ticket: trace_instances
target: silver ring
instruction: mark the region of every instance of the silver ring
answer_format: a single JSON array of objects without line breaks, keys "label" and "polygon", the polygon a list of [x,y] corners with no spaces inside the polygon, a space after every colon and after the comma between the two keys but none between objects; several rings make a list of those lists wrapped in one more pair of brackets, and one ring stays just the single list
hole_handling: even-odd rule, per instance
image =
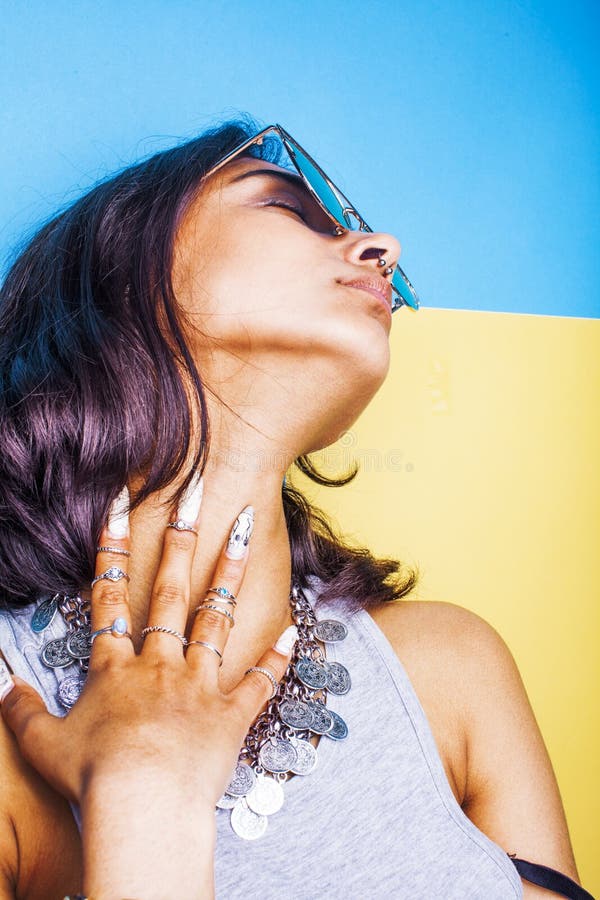
[{"label": "silver ring", "polygon": [[128,582],[130,580],[130,576],[120,568],[116,566],[112,566],[101,574],[93,579],[91,583],[92,590],[94,586],[98,581],[106,579],[116,582],[124,577]]},{"label": "silver ring", "polygon": [[154,625],[152,626],[148,626],[143,629],[141,633],[142,638],[145,638],[148,634],[158,632],[168,634],[177,637],[181,642],[184,647],[188,644],[187,638],[182,634],[176,630],[162,625]]},{"label": "silver ring", "polygon": [[131,555],[130,551],[122,548],[109,546],[96,546],[96,553],[104,552],[108,552],[123,555],[128,557],[132,556]]},{"label": "silver ring", "polygon": [[394,270],[392,270],[394,269],[390,266],[386,268],[384,272],[384,275],[388,276],[392,274]]},{"label": "silver ring", "polygon": [[222,665],[222,654],[217,647],[212,644],[211,643],[199,640],[193,640],[188,642],[187,641],[187,646],[198,645],[203,646],[208,648],[218,655],[220,659],[219,667]]},{"label": "silver ring", "polygon": [[208,589],[207,593],[215,593],[222,597],[223,597],[236,602],[237,598],[229,590],[223,587],[219,586]]},{"label": "silver ring", "polygon": [[197,537],[198,532],[195,528],[183,520],[175,520],[175,521],[168,523],[166,527],[169,528],[173,528],[181,532],[193,532]]},{"label": "silver ring", "polygon": [[382,268],[386,266],[387,264],[386,260],[383,258],[379,258],[378,261],[377,265]]},{"label": "silver ring", "polygon": [[203,603],[196,608],[195,613],[197,614],[203,610],[213,610],[217,612],[226,617],[229,621],[230,627],[233,627],[235,623],[233,615],[227,611],[209,603]]},{"label": "silver ring", "polygon": [[256,666],[252,667],[245,672],[245,676],[251,672],[256,671],[268,677],[271,682],[273,686],[273,692],[269,698],[269,701],[273,699],[276,695],[279,688],[279,684],[271,671],[265,668]]},{"label": "silver ring", "polygon": [[[227,599],[216,597],[205,597],[203,602],[223,603],[235,608],[237,604],[236,600]],[[201,607],[197,607],[195,611],[196,611]]]},{"label": "silver ring", "polygon": [[94,632],[90,635],[89,642],[91,646],[98,635],[109,633],[115,638],[127,637],[133,641],[132,635],[127,629],[127,621],[122,617],[116,617],[110,625],[102,628]]}]

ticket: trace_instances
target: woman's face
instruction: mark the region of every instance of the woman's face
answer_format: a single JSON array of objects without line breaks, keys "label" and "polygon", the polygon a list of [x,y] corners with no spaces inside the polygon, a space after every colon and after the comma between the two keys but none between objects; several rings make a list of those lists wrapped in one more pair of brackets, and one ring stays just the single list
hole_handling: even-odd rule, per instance
[{"label": "woman's face", "polygon": [[300,178],[277,166],[257,159],[244,157],[235,159],[208,180],[186,213],[177,236],[173,278],[176,293],[189,318],[202,336],[195,344],[199,357],[210,348],[210,359],[214,361],[216,347],[226,350],[239,362],[240,358],[263,368],[279,385],[292,378],[300,394],[313,392],[341,402],[350,423],[332,422],[335,435],[354,421],[382,383],[389,367],[390,289],[377,262],[381,255],[393,267],[401,253],[398,241],[389,234],[349,232],[335,237],[333,224],[305,188]]}]

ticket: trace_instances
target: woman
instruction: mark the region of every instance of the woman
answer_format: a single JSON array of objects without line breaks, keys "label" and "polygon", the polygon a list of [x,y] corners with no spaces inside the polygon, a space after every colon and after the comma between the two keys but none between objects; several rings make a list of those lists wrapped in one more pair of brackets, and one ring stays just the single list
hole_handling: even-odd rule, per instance
[{"label": "woman", "polygon": [[141,163],[99,186],[45,226],[16,261],[4,286],[0,314],[2,388],[0,585],[5,598],[0,645],[16,679],[5,676],[2,742],[2,897],[47,898],[80,888],[96,898],[209,897],[260,897],[312,895],[339,897],[542,897],[549,892],[522,882],[508,853],[552,866],[578,879],[555,777],[515,665],[501,638],[482,620],[456,605],[399,601],[415,586],[416,573],[344,545],[297,491],[281,480],[293,461],[322,484],[308,457],[354,423],[388,373],[391,309],[418,303],[397,262],[401,250],[394,236],[369,231],[359,215],[286,132],[240,120]]}]

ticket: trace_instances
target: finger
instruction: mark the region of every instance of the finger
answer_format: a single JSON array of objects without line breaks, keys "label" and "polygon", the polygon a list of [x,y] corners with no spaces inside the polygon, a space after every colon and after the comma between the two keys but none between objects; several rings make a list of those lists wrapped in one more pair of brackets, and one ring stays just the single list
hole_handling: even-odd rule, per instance
[{"label": "finger", "polygon": [[9,674],[4,661],[0,659],[1,681],[3,685],[0,706],[2,717],[15,736],[21,752],[25,759],[47,780],[51,779],[51,761],[54,757],[53,747],[60,750],[60,737],[59,732],[61,720],[49,714],[43,700],[37,692],[23,680]]},{"label": "finger", "polygon": [[239,706],[248,722],[252,722],[273,695],[274,685],[269,677],[256,669],[265,669],[270,672],[278,685],[283,677],[290,662],[294,645],[298,635],[296,625],[290,625],[282,634],[274,646],[266,652],[252,670],[248,670],[239,684],[230,694],[232,698]]},{"label": "finger", "polygon": [[107,522],[100,536],[100,550],[96,556],[95,579],[100,578],[93,585],[91,593],[91,623],[93,639],[90,666],[94,668],[102,664],[109,658],[126,658],[134,653],[132,641],[125,636],[131,631],[131,619],[128,596],[128,580],[129,548],[129,491],[125,486],[111,505]]},{"label": "finger", "polygon": [[236,597],[243,580],[248,558],[248,545],[254,526],[254,510],[252,506],[246,506],[238,515],[232,527],[226,544],[218,560],[211,583],[211,590],[197,608],[189,639],[186,655],[189,665],[199,672],[215,686],[220,665],[227,640],[235,619],[235,600],[230,600],[227,595]]},{"label": "finger", "polygon": [[[203,491],[203,481],[199,473],[195,473],[179,504],[173,524],[178,527],[166,527],[163,542],[163,549],[161,559],[153,587],[148,614],[147,626],[169,629],[183,635],[188,614],[191,584],[191,569],[197,541],[197,527]],[[145,634],[143,652],[166,657],[182,656],[183,644],[175,635],[166,631],[156,631]]]}]

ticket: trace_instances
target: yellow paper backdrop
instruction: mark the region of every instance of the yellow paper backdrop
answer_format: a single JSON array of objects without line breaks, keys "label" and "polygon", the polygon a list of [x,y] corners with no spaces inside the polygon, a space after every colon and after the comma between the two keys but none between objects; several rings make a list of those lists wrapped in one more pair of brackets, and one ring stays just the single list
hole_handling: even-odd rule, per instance
[{"label": "yellow paper backdrop", "polygon": [[507,641],[518,664],[558,777],[582,883],[591,893],[600,893],[600,869],[596,835],[600,812],[599,622],[600,490],[600,320],[449,310],[402,310],[395,314],[391,338],[392,366],[385,385],[356,425],[331,447],[313,457],[327,474],[340,473],[356,458],[363,468],[351,486],[319,489],[295,474],[292,479],[337,520],[344,532],[380,554],[419,564],[422,578],[411,599],[451,601],[474,611],[491,623]]}]

